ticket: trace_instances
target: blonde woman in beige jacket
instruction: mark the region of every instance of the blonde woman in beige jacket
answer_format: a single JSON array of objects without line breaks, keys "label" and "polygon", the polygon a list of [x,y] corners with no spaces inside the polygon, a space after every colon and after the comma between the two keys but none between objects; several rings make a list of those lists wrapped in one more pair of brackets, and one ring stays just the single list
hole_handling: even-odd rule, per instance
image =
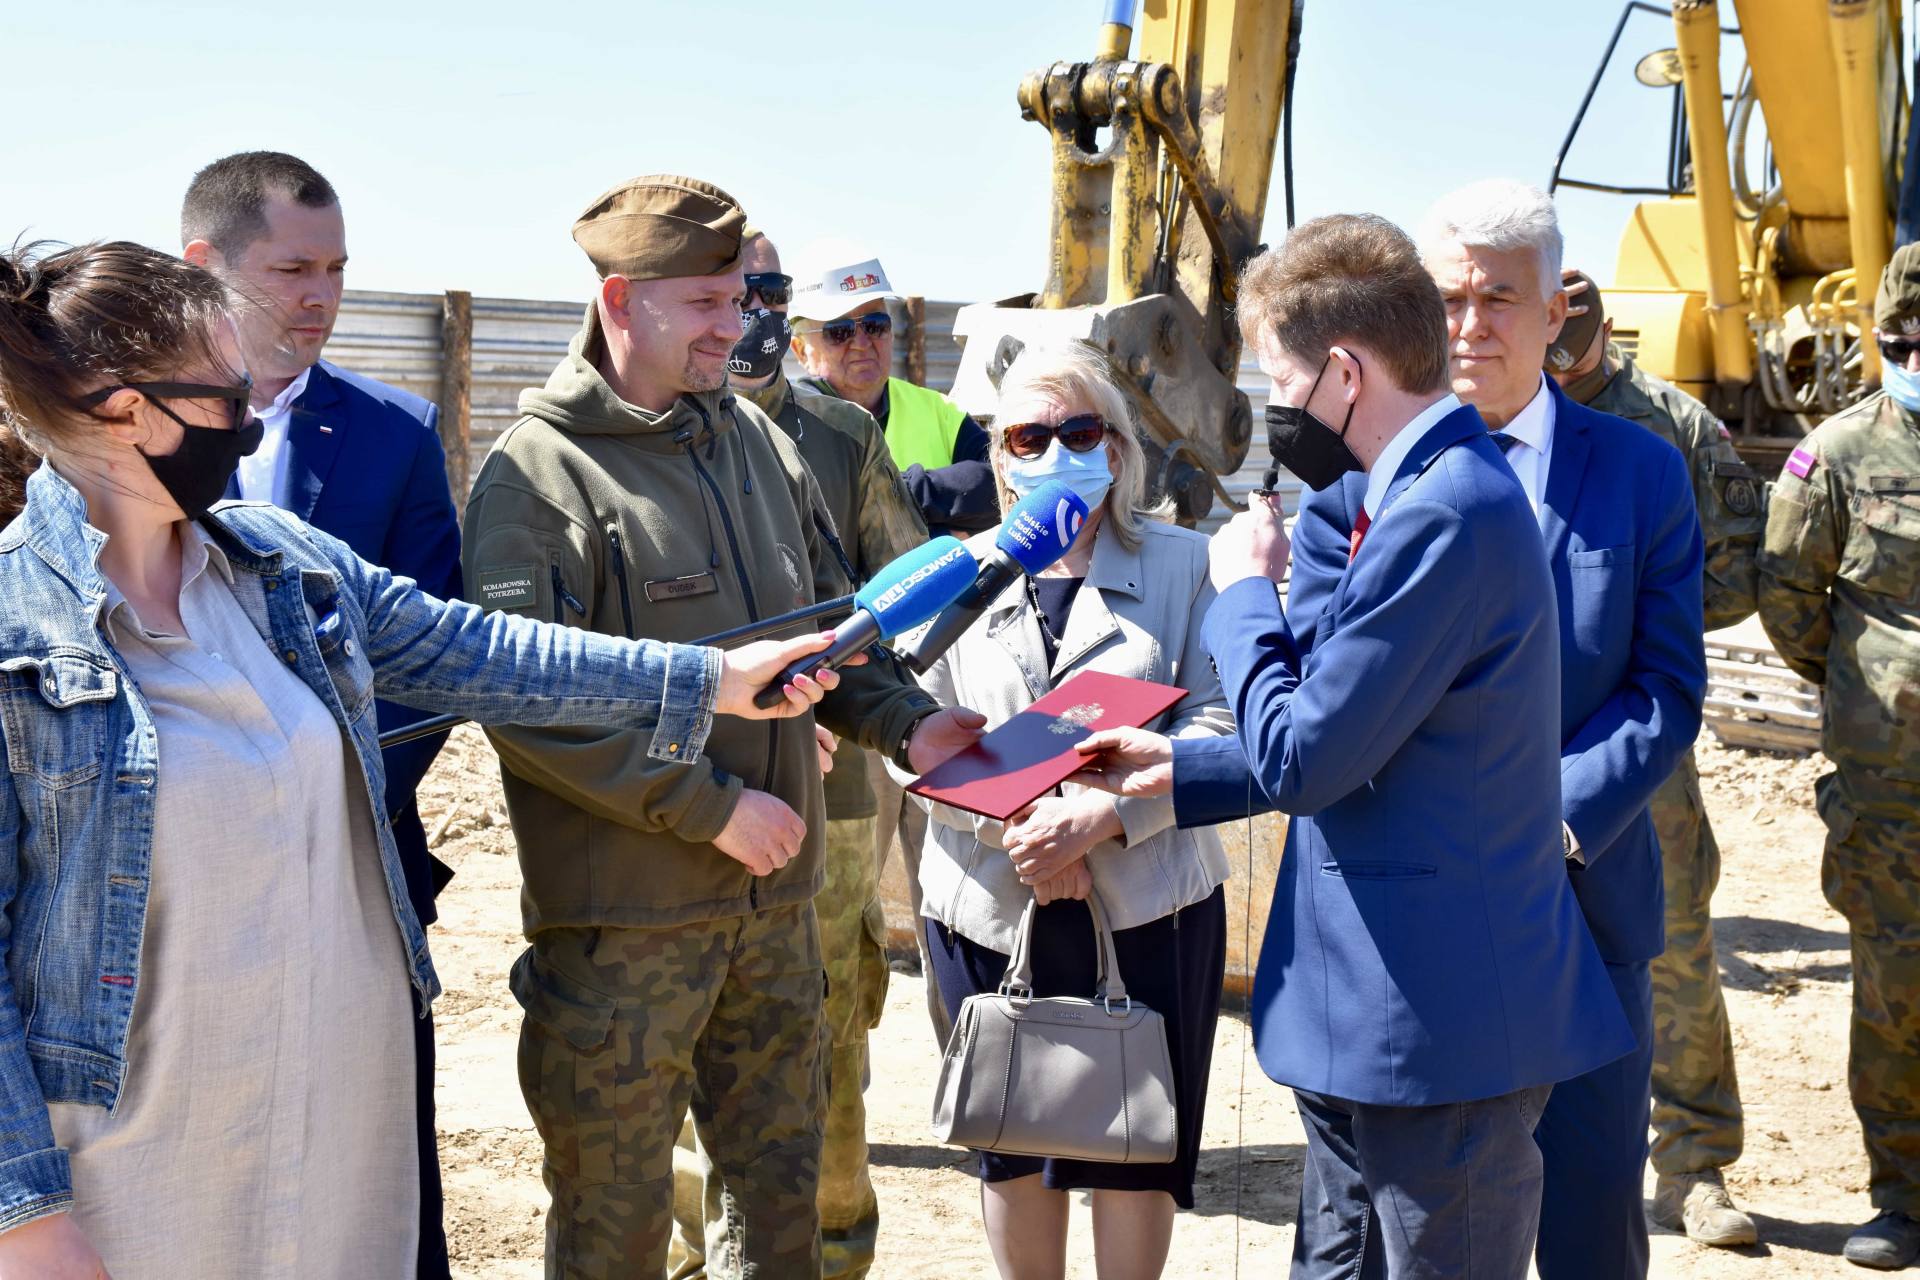
[{"label": "blonde woman in beige jacket", "polygon": [[[1131,995],[1164,1015],[1174,1069],[1180,1149],[1170,1165],[1112,1164],[979,1153],[983,1218],[1003,1278],[1064,1275],[1070,1190],[1091,1189],[1098,1270],[1103,1279],[1158,1276],[1165,1264],[1175,1207],[1191,1208],[1210,1055],[1224,967],[1226,858],[1214,830],[1176,830],[1170,800],[1117,798],[1069,784],[1003,824],[935,804],[919,868],[933,979],[953,1014],[967,996],[998,987],[1025,905],[1038,899],[1034,944],[1035,995],[1092,993],[1095,943],[1084,897],[1095,887],[1115,929],[1120,965]],[[1066,482],[1089,503],[1090,516],[1071,550],[1053,569],[1009,588],[921,681],[943,705],[974,707],[997,726],[1080,671],[1097,671],[1177,685],[1188,692],[1155,726],[1174,736],[1227,736],[1235,728],[1199,635],[1211,599],[1205,536],[1173,526],[1144,502],[1144,458],[1132,433],[1128,406],[1100,352],[1078,342],[1066,348],[1028,350],[1004,375],[990,448],[1003,508],[1048,478]]]}]

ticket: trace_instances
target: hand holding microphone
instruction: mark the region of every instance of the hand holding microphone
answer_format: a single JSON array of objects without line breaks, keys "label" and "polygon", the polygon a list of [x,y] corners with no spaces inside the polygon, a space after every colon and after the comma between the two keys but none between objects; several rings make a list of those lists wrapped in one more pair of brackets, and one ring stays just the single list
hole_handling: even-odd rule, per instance
[{"label": "hand holding microphone", "polygon": [[854,614],[833,631],[833,640],[824,650],[794,661],[755,697],[754,706],[765,710],[789,699],[788,686],[805,691],[803,682],[846,663],[875,643],[916,627],[955,601],[976,578],[976,562],[963,544],[951,536],[934,539],[884,566],[854,596]]}]

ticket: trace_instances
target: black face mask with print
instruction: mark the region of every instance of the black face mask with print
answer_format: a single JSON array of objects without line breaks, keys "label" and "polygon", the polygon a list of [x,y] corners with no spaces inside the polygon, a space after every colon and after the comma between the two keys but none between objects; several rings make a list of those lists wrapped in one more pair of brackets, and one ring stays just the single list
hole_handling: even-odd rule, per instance
[{"label": "black face mask with print", "polygon": [[743,313],[743,334],[733,349],[728,364],[728,372],[734,376],[756,381],[767,378],[777,371],[790,346],[791,328],[786,315],[767,308],[760,308]]}]

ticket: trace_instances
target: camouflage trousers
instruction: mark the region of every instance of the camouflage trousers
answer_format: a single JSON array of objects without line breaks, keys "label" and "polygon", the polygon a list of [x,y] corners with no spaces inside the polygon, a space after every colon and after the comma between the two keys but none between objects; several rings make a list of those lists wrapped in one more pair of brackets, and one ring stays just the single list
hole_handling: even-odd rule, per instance
[{"label": "camouflage trousers", "polygon": [[1889,783],[1877,776],[1862,776],[1851,786],[1844,764],[1840,773],[1823,776],[1816,787],[1816,804],[1829,831],[1822,872],[1824,895],[1850,926],[1853,979],[1853,1004],[1848,1077],[1851,1098],[1860,1122],[1869,1162],[1869,1189],[1872,1206],[1920,1217],[1920,816],[1920,794],[1889,794]]},{"label": "camouflage trousers", "polygon": [[877,875],[883,875],[890,851],[898,846],[909,891],[915,940],[925,981],[927,1011],[937,1044],[944,1049],[951,1032],[951,1020],[933,977],[921,916],[922,896],[918,875],[921,853],[929,820],[927,811],[892,778],[879,754],[868,753],[869,775],[879,808],[874,828],[874,856]]},{"label": "camouflage trousers", "polygon": [[[859,1280],[873,1264],[879,1219],[877,1200],[869,1177],[863,1090],[868,1080],[868,1034],[883,1014],[889,973],[884,948],[885,922],[876,894],[872,818],[828,823],[824,888],[814,901],[827,977],[824,1022],[827,1038],[827,1071],[818,1199],[823,1277]],[[671,1280],[732,1274],[720,1202],[721,1184],[692,1125],[685,1125],[675,1151],[675,1226],[668,1271]]]},{"label": "camouflage trousers", "polygon": [[1662,850],[1665,896],[1666,951],[1651,963],[1654,1025],[1651,1162],[1658,1173],[1681,1174],[1723,1167],[1736,1161],[1743,1149],[1743,1122],[1729,1021],[1715,951],[1710,905],[1720,875],[1720,853],[1702,801],[1695,755],[1690,751],[1655,795],[1650,807]]},{"label": "camouflage trousers", "polygon": [[813,907],[801,904],[672,928],[544,929],[514,966],[511,986],[526,1011],[518,1053],[521,1087],[545,1147],[544,1179],[552,1198],[547,1220],[546,1273],[549,1278],[662,1276],[673,1219],[675,1137],[689,1111],[717,1171],[719,1233],[744,1274],[801,1278],[820,1275],[817,1193],[820,1145],[822,968]]}]

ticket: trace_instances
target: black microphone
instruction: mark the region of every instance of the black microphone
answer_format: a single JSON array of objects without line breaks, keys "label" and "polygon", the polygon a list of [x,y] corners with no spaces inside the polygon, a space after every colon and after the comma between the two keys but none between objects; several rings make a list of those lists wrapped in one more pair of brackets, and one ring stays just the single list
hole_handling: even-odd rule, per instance
[{"label": "black microphone", "polygon": [[1088,513],[1087,504],[1064,483],[1049,480],[1033,490],[1009,510],[971,584],[897,655],[914,674],[924,674],[986,610],[1009,584],[1023,575],[1033,576],[1061,559],[1077,537]]},{"label": "black microphone", "polygon": [[824,668],[837,668],[871,645],[919,625],[954,601],[974,579],[974,558],[957,538],[945,536],[930,541],[884,565],[853,597],[853,614],[835,629],[835,638],[826,650],[795,661],[773,683],[756,695],[755,705],[763,709],[774,707],[785,697],[783,687],[799,675],[810,676]]}]

